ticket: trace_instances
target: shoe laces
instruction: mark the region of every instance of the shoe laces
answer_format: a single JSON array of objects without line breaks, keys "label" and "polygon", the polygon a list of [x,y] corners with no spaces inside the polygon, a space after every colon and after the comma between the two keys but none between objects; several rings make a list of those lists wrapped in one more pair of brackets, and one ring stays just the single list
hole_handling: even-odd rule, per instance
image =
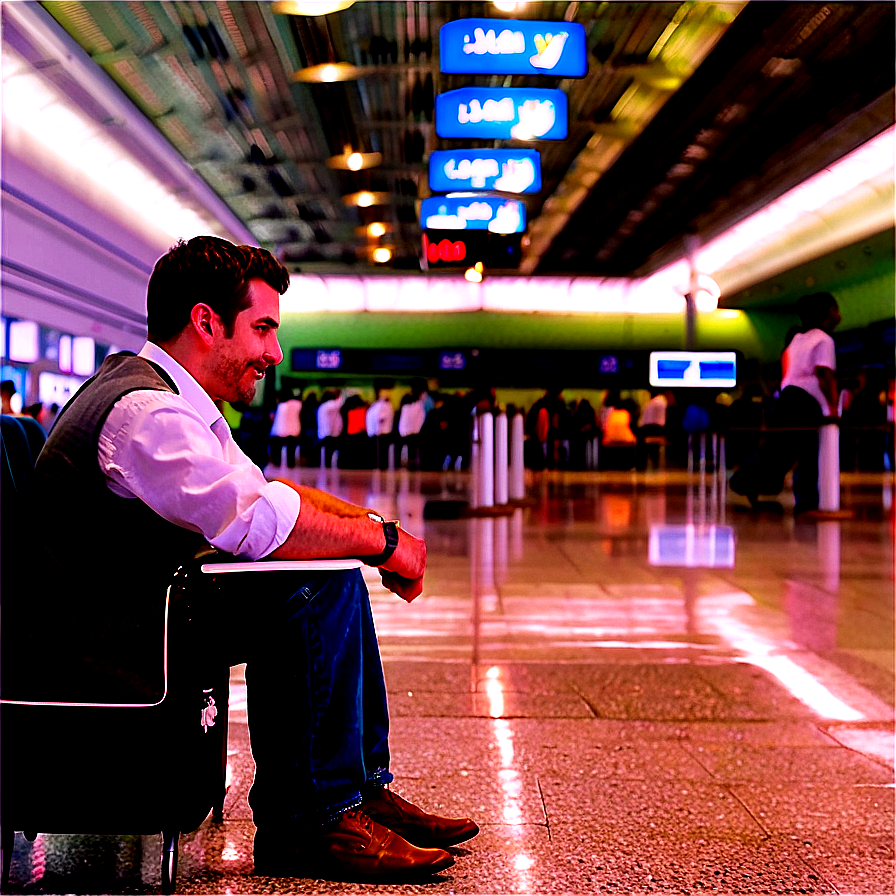
[{"label": "shoe laces", "polygon": [[358,807],[345,811],[344,817],[354,819],[369,833],[373,833],[373,819],[359,807]]}]

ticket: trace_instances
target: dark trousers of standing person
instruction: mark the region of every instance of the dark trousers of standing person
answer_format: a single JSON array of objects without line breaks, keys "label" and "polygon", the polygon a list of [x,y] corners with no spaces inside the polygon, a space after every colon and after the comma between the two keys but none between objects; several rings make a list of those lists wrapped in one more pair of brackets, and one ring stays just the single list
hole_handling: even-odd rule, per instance
[{"label": "dark trousers of standing person", "polygon": [[299,444],[299,437],[270,437],[270,455],[271,463],[275,466],[280,466],[282,461],[282,454],[285,447],[287,464],[288,468],[294,468],[296,461],[296,455]]},{"label": "dark trousers of standing person", "polygon": [[373,438],[375,449],[375,461],[374,459],[375,468],[382,470],[387,470],[389,463],[389,448],[392,443],[391,435],[378,435]]},{"label": "dark trousers of standing person", "polygon": [[759,452],[739,467],[732,476],[729,484],[732,490],[747,497],[753,504],[759,495],[777,495],[782,490],[786,474],[794,467],[793,488],[795,502],[794,513],[800,513],[817,509],[819,501],[818,486],[818,455],[819,447],[818,428],[823,424],[823,416],[817,400],[805,390],[791,386],[782,390],[776,411],[776,418],[785,427],[763,445]]},{"label": "dark trousers of standing person", "polygon": [[312,832],[362,803],[365,793],[392,780],[388,742],[389,724],[385,683],[367,589],[359,570],[311,573],[270,571],[217,575],[215,584],[220,593],[213,595],[215,637],[210,639],[215,656],[231,665],[246,662],[249,734],[256,771],[249,798],[256,827]]}]

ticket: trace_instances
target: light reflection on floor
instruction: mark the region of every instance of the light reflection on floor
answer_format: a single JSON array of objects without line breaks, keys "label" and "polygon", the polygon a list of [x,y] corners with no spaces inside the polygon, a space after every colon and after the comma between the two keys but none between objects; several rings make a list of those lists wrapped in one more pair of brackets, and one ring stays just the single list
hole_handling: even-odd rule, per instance
[{"label": "light reflection on floor", "polygon": [[[418,645],[443,656],[467,656],[476,664],[515,655],[536,658],[557,650],[568,658],[596,648],[675,649],[727,654],[766,669],[823,717],[857,722],[866,712],[838,694],[836,685],[822,680],[824,663],[805,669],[799,658],[807,649],[823,657],[835,673],[842,659],[850,669],[863,664],[869,672],[865,685],[884,679],[893,669],[892,622],[892,540],[881,536],[893,515],[883,506],[890,480],[849,496],[866,500],[854,520],[795,521],[784,507],[754,514],[729,496],[714,476],[694,477],[668,484],[669,476],[622,477],[608,483],[594,477],[547,474],[531,483],[539,502],[504,516],[454,520],[425,519],[427,503],[455,497],[434,474],[382,473],[363,497],[367,504],[417,522],[431,550],[426,592],[410,614],[372,582],[375,612],[385,655],[405,655]],[[870,631],[849,614],[858,599],[864,617],[880,619]],[[875,714],[891,693],[875,695],[872,687],[865,696]],[[843,563],[855,543],[863,545],[863,564]],[[350,496],[353,475],[328,470]],[[876,579],[881,583],[877,597],[870,596],[865,587]]]}]

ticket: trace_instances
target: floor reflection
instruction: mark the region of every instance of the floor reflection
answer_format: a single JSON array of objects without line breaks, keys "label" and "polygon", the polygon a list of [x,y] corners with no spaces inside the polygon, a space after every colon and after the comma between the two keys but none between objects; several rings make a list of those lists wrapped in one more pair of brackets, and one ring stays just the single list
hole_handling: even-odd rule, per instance
[{"label": "floor reflection", "polygon": [[516,767],[514,759],[514,732],[510,721],[504,718],[504,685],[499,667],[494,666],[487,669],[485,688],[493,730],[493,735],[500,759],[497,774],[502,800],[502,824],[510,826],[514,838],[513,853],[510,858],[516,877],[516,892],[532,893],[532,882],[528,872],[534,868],[535,860],[525,851],[522,827],[526,822],[521,802],[522,780],[520,772]]},{"label": "floor reflection", "polygon": [[[801,653],[821,654],[836,664],[866,664],[870,673],[894,669],[892,637],[883,646],[881,632],[892,633],[893,525],[885,507],[886,488],[850,486],[850,499],[860,508],[853,521],[803,521],[775,507],[756,513],[729,500],[724,479],[709,472],[682,478],[664,474],[635,477],[542,475],[528,489],[537,501],[503,516],[466,519],[427,519],[427,503],[461,495],[455,473],[449,490],[441,478],[398,471],[379,475],[364,500],[416,521],[431,550],[426,592],[410,617],[382,591],[373,597],[385,654],[402,654],[426,640],[443,654],[487,665],[503,658],[568,658],[597,649],[673,649],[730,656],[756,662],[830,718],[855,719],[863,715],[848,699],[837,703],[837,687],[824,680],[823,663],[807,673],[800,664]],[[857,546],[861,553],[861,568],[844,561]],[[864,618],[860,627],[852,610],[859,600]],[[808,675],[831,696],[825,697],[804,678]],[[880,527],[875,520],[887,519],[889,530]]]}]

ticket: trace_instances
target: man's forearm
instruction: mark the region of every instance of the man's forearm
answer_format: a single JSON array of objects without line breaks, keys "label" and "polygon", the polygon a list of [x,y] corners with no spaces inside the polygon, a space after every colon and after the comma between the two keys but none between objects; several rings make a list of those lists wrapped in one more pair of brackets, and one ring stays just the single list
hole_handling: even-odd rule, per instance
[{"label": "man's forearm", "polygon": [[306,559],[365,556],[377,554],[383,550],[384,540],[381,526],[367,518],[368,509],[350,503],[317,489],[280,479],[301,495],[301,507],[296,524],[286,541],[269,556],[276,559]]},{"label": "man's forearm", "polygon": [[[272,559],[364,558],[381,555],[387,545],[382,523],[369,518],[367,509],[344,501],[324,492],[290,482],[285,482],[302,496],[302,501],[297,521],[285,542],[268,556]],[[426,546],[422,540],[399,528],[398,545],[387,561],[379,567],[384,585],[408,602],[421,594],[426,564]]]},{"label": "man's forearm", "polygon": [[314,488],[283,480],[278,480],[289,485],[301,495],[303,505],[307,502],[321,511],[341,517],[352,518],[366,516],[370,509],[344,501],[330,494]]}]

